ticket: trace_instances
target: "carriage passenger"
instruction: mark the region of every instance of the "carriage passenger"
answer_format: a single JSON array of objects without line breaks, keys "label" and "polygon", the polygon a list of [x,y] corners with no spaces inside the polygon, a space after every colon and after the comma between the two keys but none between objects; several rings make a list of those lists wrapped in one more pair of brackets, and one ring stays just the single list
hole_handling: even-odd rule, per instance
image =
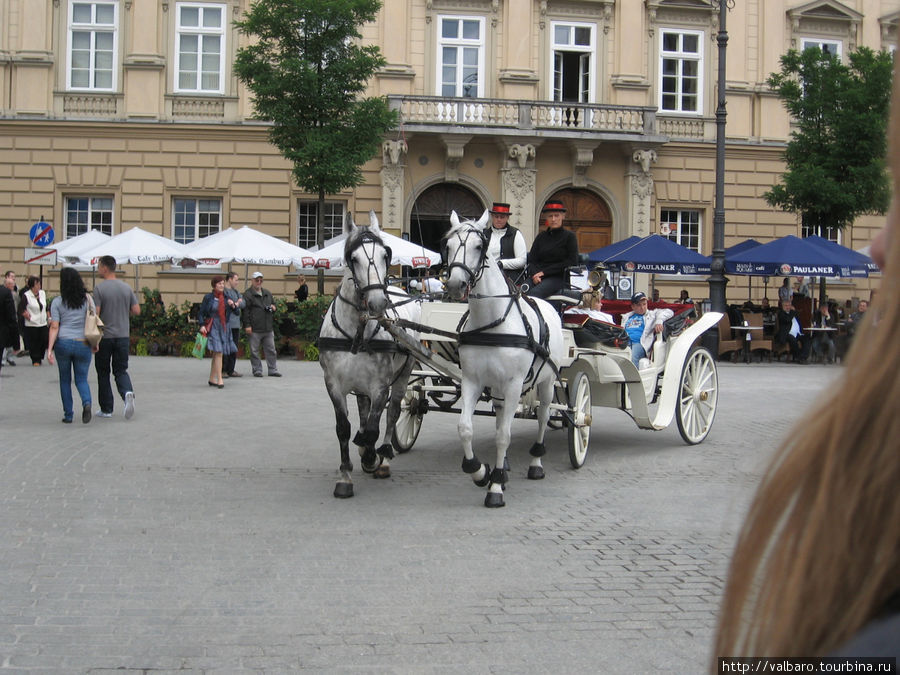
[{"label": "carriage passenger", "polygon": [[632,295],[631,301],[632,311],[622,316],[622,325],[625,329],[631,342],[632,354],[632,361],[636,367],[639,367],[640,359],[647,357],[654,340],[655,335],[662,332],[664,321],[675,315],[671,309],[661,309],[649,310],[647,295],[641,291]]},{"label": "carriage passenger", "polygon": [[568,313],[587,315],[590,319],[613,324],[614,322],[613,317],[609,314],[602,311],[602,305],[603,299],[599,290],[586,290],[582,294],[582,299],[579,305],[566,311]]}]

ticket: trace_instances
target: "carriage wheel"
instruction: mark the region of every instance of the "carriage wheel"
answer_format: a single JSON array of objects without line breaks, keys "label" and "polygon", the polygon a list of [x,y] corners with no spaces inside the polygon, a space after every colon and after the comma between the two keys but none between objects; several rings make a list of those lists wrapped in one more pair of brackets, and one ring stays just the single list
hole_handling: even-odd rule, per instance
[{"label": "carriage wheel", "polygon": [[689,353],[682,370],[676,414],[678,429],[685,442],[689,444],[697,444],[703,441],[710,431],[716,411],[718,386],[717,381],[717,370],[711,354],[706,348],[695,345]]},{"label": "carriage wheel", "polygon": [[569,455],[571,464],[574,469],[578,469],[582,467],[585,461],[590,439],[592,411],[590,383],[587,376],[584,372],[578,372],[568,383],[567,391],[570,411],[576,423],[568,425]]},{"label": "carriage wheel", "polygon": [[402,400],[399,415],[392,436],[393,447],[400,453],[407,453],[413,446],[421,428],[423,417],[422,407],[424,402],[422,399],[423,395],[420,389],[409,385]]}]

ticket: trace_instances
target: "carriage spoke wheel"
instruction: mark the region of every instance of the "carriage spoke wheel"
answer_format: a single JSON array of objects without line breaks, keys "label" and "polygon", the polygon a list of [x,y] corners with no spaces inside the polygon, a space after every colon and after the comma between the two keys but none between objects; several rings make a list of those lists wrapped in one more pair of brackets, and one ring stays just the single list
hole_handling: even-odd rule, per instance
[{"label": "carriage spoke wheel", "polygon": [[682,370],[676,414],[678,429],[685,442],[689,444],[696,444],[702,442],[710,431],[716,411],[718,387],[716,366],[710,352],[705,347],[695,346],[689,353]]},{"label": "carriage spoke wheel", "polygon": [[410,385],[407,389],[401,402],[400,410],[392,436],[393,447],[400,453],[407,453],[413,446],[421,428],[423,417],[422,407],[424,403],[422,391]]},{"label": "carriage spoke wheel", "polygon": [[582,467],[585,461],[590,439],[592,416],[592,409],[590,383],[587,376],[584,372],[579,372],[569,381],[567,389],[570,412],[574,419],[574,424],[568,425],[569,456],[572,467],[578,469]]}]

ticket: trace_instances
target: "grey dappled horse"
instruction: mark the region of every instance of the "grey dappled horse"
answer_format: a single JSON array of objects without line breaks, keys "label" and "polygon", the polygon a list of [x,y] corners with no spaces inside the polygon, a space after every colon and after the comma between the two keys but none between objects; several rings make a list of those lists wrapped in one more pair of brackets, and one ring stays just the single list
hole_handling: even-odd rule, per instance
[{"label": "grey dappled horse", "polygon": [[[403,290],[387,286],[387,269],[391,261],[391,250],[383,243],[376,214],[370,211],[370,225],[357,227],[350,218],[344,253],[345,270],[342,280],[326,313],[319,334],[320,364],[324,372],[325,384],[334,408],[341,457],[340,476],[334,490],[335,498],[353,497],[352,469],[349,448],[351,425],[348,417],[347,394],[354,393],[357,398],[360,428],[353,440],[359,449],[363,470],[380,478],[390,477],[389,459],[394,455],[390,442],[410,374],[415,362],[375,320],[387,313],[396,317],[418,321],[421,305],[411,301]],[[376,449],[382,412],[389,400],[385,436],[386,442]]]},{"label": "grey dappled horse", "polygon": [[[499,266],[487,253],[489,237],[488,211],[477,221],[460,222],[455,211],[451,215],[451,227],[443,245],[444,261],[448,267],[447,291],[454,300],[468,299],[469,314],[459,334],[459,359],[462,373],[461,392],[461,412],[458,428],[465,456],[462,467],[479,486],[489,485],[484,506],[504,507],[503,486],[507,480],[506,453],[510,442],[511,424],[524,388],[534,387],[539,401],[537,438],[531,449],[532,460],[528,473],[529,479],[542,479],[544,475],[541,458],[545,452],[543,439],[549,417],[558,365],[564,355],[561,319],[550,304],[540,299],[527,299],[510,290]],[[473,434],[472,415],[484,388],[489,386],[496,417],[496,462],[493,470],[475,457],[472,447]]]}]

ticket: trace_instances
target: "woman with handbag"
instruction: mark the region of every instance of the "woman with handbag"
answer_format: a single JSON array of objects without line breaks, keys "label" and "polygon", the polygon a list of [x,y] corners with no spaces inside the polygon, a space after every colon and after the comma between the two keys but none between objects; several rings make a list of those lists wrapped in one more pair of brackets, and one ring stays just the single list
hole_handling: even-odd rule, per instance
[{"label": "woman with handbag", "polygon": [[86,290],[81,276],[75,268],[65,267],[60,271],[60,295],[53,300],[50,309],[50,323],[47,353],[49,362],[58,364],[60,392],[64,411],[63,423],[71,423],[73,419],[72,373],[82,404],[82,423],[88,423],[91,419],[91,391],[87,380],[93,352],[97,352],[98,346],[90,346],[85,338],[85,318],[93,304]]},{"label": "woman with handbag", "polygon": [[21,297],[19,312],[24,319],[25,342],[28,346],[33,366],[40,366],[48,343],[48,310],[45,292],[42,289],[42,282],[39,277],[32,275],[27,278],[26,288]]},{"label": "woman with handbag", "polygon": [[207,347],[212,356],[210,373],[208,384],[212,387],[224,388],[223,371],[223,354],[230,354],[236,352],[236,346],[232,338],[231,332],[228,328],[228,319],[233,310],[224,297],[225,282],[222,276],[216,275],[211,280],[212,291],[204,296],[198,315],[198,320],[201,324],[200,333],[208,338]]}]

